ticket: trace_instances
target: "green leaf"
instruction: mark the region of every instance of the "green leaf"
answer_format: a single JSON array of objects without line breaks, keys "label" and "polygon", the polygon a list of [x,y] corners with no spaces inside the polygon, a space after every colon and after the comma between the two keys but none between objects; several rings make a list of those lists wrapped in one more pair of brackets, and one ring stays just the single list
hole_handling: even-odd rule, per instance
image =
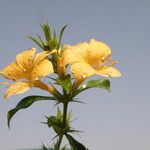
[{"label": "green leaf", "polygon": [[[57,118],[54,116],[49,116],[51,117],[47,117],[47,123],[48,127],[51,127],[56,128],[54,127],[58,128],[61,128],[61,124],[62,126],[61,122],[59,122]],[[59,132],[58,129],[57,132]],[[56,132],[56,131],[55,130],[55,132]]]},{"label": "green leaf", "polygon": [[43,40],[42,39],[39,35],[38,33],[37,36],[39,39],[43,46],[44,48],[45,44],[45,41]]},{"label": "green leaf", "polygon": [[68,132],[70,129],[68,121],[66,124],[66,127],[62,129],[63,125],[63,114],[60,113],[62,112],[57,112],[57,116],[54,116],[46,117],[47,119],[47,124],[50,129],[52,126],[53,130],[57,133],[57,136],[56,137],[61,134],[64,133]]},{"label": "green leaf", "polygon": [[55,28],[53,30],[53,40],[56,41],[57,39]]},{"label": "green leaf", "polygon": [[100,79],[94,80],[89,81],[81,86],[77,91],[75,95],[79,94],[81,92],[86,90],[90,88],[100,88],[110,91],[110,81],[108,79],[104,78]]},{"label": "green leaf", "polygon": [[47,42],[51,40],[51,33],[49,25],[47,23],[42,25],[41,26],[43,31],[46,39],[47,41]]},{"label": "green leaf", "polygon": [[58,134],[52,139],[54,139],[58,136],[62,134],[65,134],[70,131],[70,124],[69,126],[70,122],[70,117],[71,119],[70,113],[68,113],[66,119],[66,124],[64,128],[63,125],[64,127],[63,122],[63,114],[59,108],[58,106],[57,108],[57,112],[56,116],[48,116],[50,117],[44,116],[47,118],[47,122],[46,123],[50,129],[52,126],[53,130]]},{"label": "green leaf", "polygon": [[59,35],[59,43],[60,45],[61,41],[64,31],[67,26],[66,24],[63,28],[62,26],[62,28]]},{"label": "green leaf", "polygon": [[62,86],[65,91],[70,92],[72,83],[71,82],[71,76],[72,75],[68,74],[66,76],[61,79],[57,79],[58,84]]},{"label": "green leaf", "polygon": [[73,150],[87,150],[87,148],[82,144],[73,138],[71,135],[67,134],[66,135],[66,136],[69,142],[72,149]]},{"label": "green leaf", "polygon": [[62,121],[58,119],[58,118],[54,116],[49,116],[51,117],[46,117],[47,119],[47,124],[50,129],[52,127],[54,131],[58,134],[59,133],[61,133],[63,124],[62,125]]},{"label": "green leaf", "polygon": [[48,43],[48,45],[50,49],[51,50],[56,48],[56,41],[54,40],[50,40]]},{"label": "green leaf", "polygon": [[43,49],[43,47],[39,41],[38,43],[38,39],[37,41],[34,37],[30,36],[26,36],[35,43],[41,48]]},{"label": "green leaf", "polygon": [[10,121],[12,118],[16,113],[17,112],[22,109],[28,108],[30,106],[35,102],[37,101],[50,100],[55,100],[55,98],[54,97],[42,96],[32,95],[34,96],[29,96],[22,99],[17,105],[14,109],[9,110],[8,114],[7,115],[7,122],[9,129],[10,127]]}]

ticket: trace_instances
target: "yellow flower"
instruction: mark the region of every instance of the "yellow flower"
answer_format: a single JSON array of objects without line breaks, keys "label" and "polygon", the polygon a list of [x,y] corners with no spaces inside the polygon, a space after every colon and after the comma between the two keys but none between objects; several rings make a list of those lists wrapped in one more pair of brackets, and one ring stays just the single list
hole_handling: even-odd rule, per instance
[{"label": "yellow flower", "polygon": [[50,52],[44,51],[45,52],[41,52],[35,55],[36,49],[37,48],[33,48],[26,50],[16,56],[16,60],[9,65],[3,68],[0,72],[3,76],[4,77],[11,80],[16,81],[16,83],[12,84],[8,84],[9,86],[5,94],[6,99],[7,98],[15,94],[19,94],[24,92],[33,87],[37,87],[47,91],[52,92],[53,89],[38,79],[47,75],[53,73],[53,67],[51,61],[47,60],[46,57],[47,56],[55,51]]},{"label": "yellow flower", "polygon": [[66,68],[63,62],[62,54],[64,50],[65,52],[66,46],[65,44],[63,47],[58,50],[57,64],[57,73],[60,78],[66,74]]},{"label": "yellow flower", "polygon": [[62,57],[59,56],[57,59],[57,73],[60,78],[64,75],[65,75],[65,65],[64,67]]},{"label": "yellow flower", "polygon": [[94,39],[93,39],[88,43],[80,43],[74,46],[68,46],[68,48],[63,52],[62,56],[64,65],[70,64],[71,66],[71,72],[73,73],[74,77],[77,81],[80,81],[85,79],[91,76],[95,75],[99,75],[109,77],[117,77],[121,76],[121,73],[116,69],[112,67],[118,62],[112,60],[111,55],[111,51],[109,47],[104,43],[97,41]]}]

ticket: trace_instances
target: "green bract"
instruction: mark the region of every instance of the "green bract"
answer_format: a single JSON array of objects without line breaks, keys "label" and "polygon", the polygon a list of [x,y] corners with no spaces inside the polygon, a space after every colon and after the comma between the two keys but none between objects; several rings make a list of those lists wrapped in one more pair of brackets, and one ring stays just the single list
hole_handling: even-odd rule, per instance
[{"label": "green bract", "polygon": [[41,38],[39,34],[37,34],[37,39],[31,36],[28,36],[29,40],[30,39],[38,45],[41,49],[46,51],[50,51],[54,49],[59,49],[60,45],[61,45],[61,41],[62,37],[64,31],[67,26],[66,24],[64,27],[63,26],[60,32],[58,37],[56,36],[56,32],[54,28],[53,31],[47,23],[45,24],[43,24],[41,25],[45,38],[44,40]]}]

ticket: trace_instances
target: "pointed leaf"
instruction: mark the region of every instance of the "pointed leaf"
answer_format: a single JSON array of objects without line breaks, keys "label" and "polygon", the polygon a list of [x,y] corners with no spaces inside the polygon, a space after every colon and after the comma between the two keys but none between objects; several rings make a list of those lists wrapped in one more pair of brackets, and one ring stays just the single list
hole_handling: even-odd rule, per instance
[{"label": "pointed leaf", "polygon": [[60,45],[61,41],[64,31],[67,26],[66,24],[61,30],[59,36],[59,43]]},{"label": "pointed leaf", "polygon": [[42,96],[32,95],[34,96],[29,96],[24,98],[19,102],[15,108],[10,110],[7,115],[7,119],[8,127],[10,127],[10,121],[12,118],[16,113],[17,112],[22,109],[28,108],[30,106],[35,102],[37,101],[50,100],[55,100],[55,98],[54,97]]},{"label": "pointed leaf", "polygon": [[67,124],[65,128],[62,129],[63,125],[62,118],[58,118],[54,116],[49,116],[51,117],[46,117],[47,119],[47,124],[50,129],[52,127],[55,132],[57,133],[56,137],[53,138],[55,138],[61,134],[63,133],[67,133],[70,129],[69,125]]},{"label": "pointed leaf", "polygon": [[57,79],[58,84],[62,86],[64,90],[66,90],[68,93],[71,89],[71,84],[72,86],[71,80],[71,76],[72,75],[68,74],[63,78],[61,79]]},{"label": "pointed leaf", "polygon": [[69,142],[71,147],[72,147],[73,150],[87,150],[87,148],[82,144],[73,138],[71,135],[67,134],[66,135],[66,136]]},{"label": "pointed leaf", "polygon": [[43,49],[43,47],[39,41],[38,43],[38,39],[37,41],[34,37],[30,36],[26,36],[35,43],[41,48]]},{"label": "pointed leaf", "polygon": [[[59,128],[60,130],[61,126],[61,125],[57,118],[54,116],[49,116],[51,117],[47,117],[47,123],[48,127]],[[56,128],[56,130],[57,130],[57,129]],[[59,131],[58,130],[58,132],[59,132]]]},{"label": "pointed leaf", "polygon": [[44,48],[45,44],[45,40],[44,42],[41,37],[40,38],[39,34],[37,34],[38,37]]},{"label": "pointed leaf", "polygon": [[49,26],[47,22],[45,25],[45,26],[47,34],[46,36],[47,38],[46,37],[47,41],[51,40],[51,31]]},{"label": "pointed leaf", "polygon": [[58,39],[57,38],[55,28],[53,30],[53,39],[54,41]]},{"label": "pointed leaf", "polygon": [[89,81],[81,86],[77,91],[75,95],[79,94],[81,92],[86,90],[90,88],[100,88],[110,91],[110,81],[107,79],[103,78],[101,79],[93,80]]},{"label": "pointed leaf", "polygon": [[45,37],[48,43],[51,39],[51,34],[50,29],[48,24],[42,24],[41,26],[44,33]]},{"label": "pointed leaf", "polygon": [[51,50],[56,48],[55,41],[54,40],[50,40],[48,43],[48,45],[50,49]]}]

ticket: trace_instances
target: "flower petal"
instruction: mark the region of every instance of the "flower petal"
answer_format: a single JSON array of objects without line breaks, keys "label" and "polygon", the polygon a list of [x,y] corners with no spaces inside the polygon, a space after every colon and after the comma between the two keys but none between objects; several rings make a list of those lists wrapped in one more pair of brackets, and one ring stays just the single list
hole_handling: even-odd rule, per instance
[{"label": "flower petal", "polygon": [[94,67],[102,64],[106,58],[107,59],[111,54],[111,51],[109,47],[104,43],[97,41],[94,39],[92,39],[89,43],[85,43],[85,42],[77,44],[78,45],[72,46],[68,46],[64,51],[62,55],[63,60],[65,65],[68,64],[70,64],[76,62],[85,62],[89,64]]},{"label": "flower petal", "polygon": [[44,76],[48,76],[46,75],[50,74],[54,72],[53,67],[51,61],[50,61],[46,59],[42,60],[41,59],[40,63],[39,63],[35,66],[34,67],[31,73],[30,80],[37,80],[42,77]]},{"label": "flower petal", "polygon": [[87,59],[88,59],[88,63],[93,66],[98,66],[102,64],[103,64],[104,61],[111,55],[111,51],[109,47],[109,46],[102,42],[97,41],[94,39],[92,39],[89,44],[89,50],[88,54],[89,52]]},{"label": "flower petal", "polygon": [[73,46],[67,46],[67,48],[63,51],[62,56],[64,66],[68,64],[70,64],[76,62],[85,62],[84,58],[85,57],[81,55],[79,51],[84,52],[83,50],[86,49],[87,45],[86,43],[82,44],[80,42],[80,44]]},{"label": "flower petal", "polygon": [[32,83],[33,87],[39,88],[43,90],[45,90],[51,93],[52,92],[54,91],[53,87],[50,87],[46,84],[39,80],[36,80]]},{"label": "flower petal", "polygon": [[49,51],[44,51],[37,54],[36,55],[34,59],[34,63],[33,61],[34,66],[38,64],[38,62],[39,64],[41,60],[45,59],[45,57],[47,57],[49,55],[57,52],[57,50],[53,49],[55,50]]},{"label": "flower petal", "polygon": [[74,78],[78,81],[78,80],[82,80],[91,76],[95,75],[96,73],[96,72],[89,64],[83,63],[73,63],[71,66],[71,71],[73,74]]},{"label": "flower petal", "polygon": [[30,88],[31,88],[31,86],[29,82],[18,82],[14,84],[11,84],[11,86],[9,86],[5,93],[5,96],[3,97],[8,98],[11,96],[13,96],[13,95],[22,93],[26,91]]},{"label": "flower petal", "polygon": [[64,66],[62,57],[58,57],[57,60],[57,72],[59,76],[60,77],[65,74],[66,70],[65,66]]},{"label": "flower petal", "polygon": [[22,69],[20,68],[16,62],[12,62],[11,64],[3,68],[0,72],[0,74],[1,74],[6,78],[12,80],[18,80],[22,78],[26,78],[26,74],[24,74]]},{"label": "flower petal", "polygon": [[116,69],[112,67],[109,67],[105,66],[99,69],[97,69],[97,74],[100,75],[108,77],[120,77],[121,75],[121,73]]},{"label": "flower petal", "polygon": [[20,69],[21,67],[24,71],[29,70],[32,68],[32,65],[34,57],[36,50],[36,48],[33,48],[26,50],[23,52],[17,55],[16,58],[17,63],[20,67]]}]

